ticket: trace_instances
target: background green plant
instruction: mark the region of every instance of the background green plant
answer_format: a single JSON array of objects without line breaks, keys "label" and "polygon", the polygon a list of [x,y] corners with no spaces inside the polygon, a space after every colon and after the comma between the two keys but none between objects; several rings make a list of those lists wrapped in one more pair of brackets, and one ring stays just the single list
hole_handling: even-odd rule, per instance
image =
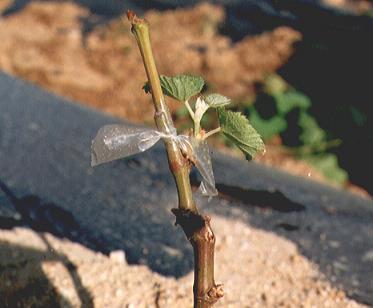
[{"label": "background green plant", "polygon": [[[317,121],[310,113],[311,101],[307,96],[288,85],[282,78],[276,75],[271,75],[266,78],[258,94],[254,100],[245,105],[244,112],[248,117],[252,125],[267,142],[275,136],[280,136],[283,144],[297,157],[306,161],[323,173],[326,178],[335,183],[341,185],[345,184],[348,179],[347,172],[340,168],[337,156],[330,152],[331,149],[340,145],[342,140],[335,139],[323,129],[319,125]],[[358,121],[363,120],[360,114],[355,112],[355,117]]]}]

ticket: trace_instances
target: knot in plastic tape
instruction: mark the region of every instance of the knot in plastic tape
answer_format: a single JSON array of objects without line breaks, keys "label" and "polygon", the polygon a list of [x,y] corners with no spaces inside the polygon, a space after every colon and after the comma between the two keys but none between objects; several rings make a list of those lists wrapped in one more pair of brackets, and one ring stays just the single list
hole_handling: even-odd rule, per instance
[{"label": "knot in plastic tape", "polygon": [[127,157],[136,154],[143,152],[155,145],[161,139],[172,139],[186,156],[192,161],[202,177],[202,181],[199,189],[202,194],[211,197],[217,195],[210,154],[206,141],[196,139],[192,137],[184,135],[177,135],[175,128],[169,129],[169,132],[165,133],[156,130],[132,127],[128,127],[123,125],[106,125],[100,129],[92,142],[91,153],[91,163],[92,167],[96,166],[100,164]]}]

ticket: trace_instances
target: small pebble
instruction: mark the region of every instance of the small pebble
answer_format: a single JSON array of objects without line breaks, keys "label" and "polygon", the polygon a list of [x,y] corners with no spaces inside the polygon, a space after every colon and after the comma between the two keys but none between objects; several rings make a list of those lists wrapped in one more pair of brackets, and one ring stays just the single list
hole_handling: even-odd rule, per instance
[{"label": "small pebble", "polygon": [[111,260],[115,262],[123,265],[127,263],[126,260],[125,252],[121,250],[118,250],[110,252],[110,256],[109,254],[110,260]]}]

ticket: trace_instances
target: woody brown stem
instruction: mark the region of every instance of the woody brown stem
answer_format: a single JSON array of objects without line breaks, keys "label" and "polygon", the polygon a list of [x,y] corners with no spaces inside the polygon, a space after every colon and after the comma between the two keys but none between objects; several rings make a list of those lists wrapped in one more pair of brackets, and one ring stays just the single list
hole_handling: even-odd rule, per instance
[{"label": "woody brown stem", "polygon": [[[194,308],[206,308],[211,307],[219,298],[223,296],[223,291],[221,285],[216,285],[214,279],[214,252],[215,238],[210,225],[210,217],[199,215],[192,193],[190,179],[190,162],[183,155],[175,141],[171,137],[164,140],[167,152],[170,169],[174,177],[178,193],[179,205],[178,209],[172,210],[176,217],[176,224],[179,224],[183,229],[194,250],[194,285],[193,289],[194,297]],[[163,94],[151,47],[149,33],[149,27],[147,22],[143,19],[138,18],[132,11],[128,11],[127,16],[130,21],[132,26],[131,30],[135,37],[143,60],[151,91],[155,112],[155,121],[159,130],[165,133],[170,133],[174,128],[173,122]]]},{"label": "woody brown stem", "polygon": [[176,224],[179,224],[183,229],[193,248],[194,254],[194,285],[193,289],[194,297],[194,307],[203,308],[211,307],[216,301],[224,295],[222,285],[216,285],[214,279],[214,255],[215,237],[210,225],[211,220],[209,216],[203,216],[197,213],[192,212],[179,209],[173,209],[172,211],[176,217]]}]

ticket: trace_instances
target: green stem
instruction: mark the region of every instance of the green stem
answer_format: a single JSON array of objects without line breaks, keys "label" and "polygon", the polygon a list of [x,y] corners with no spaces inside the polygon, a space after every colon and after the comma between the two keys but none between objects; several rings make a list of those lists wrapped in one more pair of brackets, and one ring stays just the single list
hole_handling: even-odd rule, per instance
[{"label": "green stem", "polygon": [[[175,141],[170,138],[164,140],[167,152],[170,169],[174,177],[178,191],[179,205],[179,209],[173,209],[176,219],[176,223],[181,226],[192,246],[194,251],[194,272],[195,276],[193,289],[194,297],[194,308],[209,308],[224,294],[221,285],[216,285],[214,279],[214,253],[215,237],[210,225],[210,218],[199,214],[193,198],[189,176],[191,166],[189,160],[184,157]],[[127,16],[130,21],[132,26],[131,30],[137,41],[143,61],[151,90],[155,111],[155,121],[159,130],[165,133],[170,133],[175,129],[172,120],[171,115],[165,101],[151,48],[148,25],[146,21],[137,17],[133,12],[128,11]]]},{"label": "green stem", "polygon": [[[165,133],[169,133],[175,129],[173,123],[171,115],[165,101],[161,86],[159,77],[155,63],[149,37],[149,28],[146,21],[138,18],[133,14],[129,13],[128,16],[131,22],[132,26],[131,30],[137,41],[144,64],[150,87],[155,110],[155,121],[159,130]],[[165,139],[165,143],[169,161],[169,165],[175,179],[178,192],[179,202],[179,207],[186,210],[197,211],[195,203],[192,196],[192,192],[189,178],[190,166],[188,160],[185,159],[175,141],[171,139]]]}]

